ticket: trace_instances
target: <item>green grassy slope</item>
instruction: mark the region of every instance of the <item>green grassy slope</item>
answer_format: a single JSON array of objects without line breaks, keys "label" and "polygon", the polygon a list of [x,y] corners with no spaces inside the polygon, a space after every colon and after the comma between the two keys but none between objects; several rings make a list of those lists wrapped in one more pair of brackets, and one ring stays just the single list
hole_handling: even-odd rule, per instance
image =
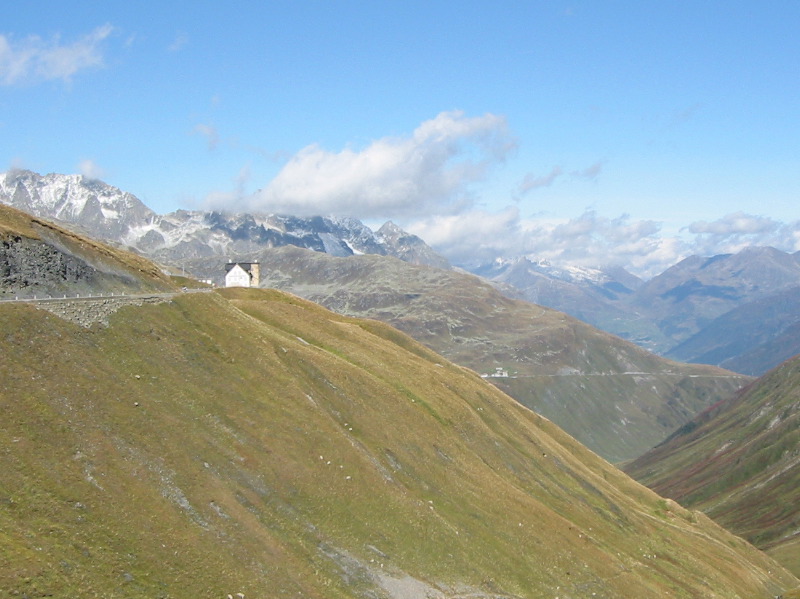
[{"label": "green grassy slope", "polygon": [[701,415],[668,441],[633,462],[627,469],[634,477],[661,493],[695,509],[700,509],[719,522],[775,556],[796,573],[800,573],[800,415],[800,358],[795,358],[767,374],[730,401],[723,402]]},{"label": "green grassy slope", "polygon": [[106,327],[81,328],[28,305],[0,304],[0,596],[86,597],[266,597],[351,598],[464,597],[770,597],[799,583],[765,555],[702,516],[663,500],[593,454],[547,420],[532,413],[471,372],[454,365],[383,323],[348,319],[276,290],[225,290],[219,293],[183,295],[168,303],[119,309]]},{"label": "green grassy slope", "polygon": [[494,287],[471,275],[413,265],[379,256],[336,257],[292,247],[282,247],[260,254],[263,285],[285,289],[344,314],[378,319],[395,326],[451,360],[483,374],[493,374],[498,367],[505,369],[511,377],[488,379],[517,400],[550,419],[605,458],[616,462],[633,458],[657,444],[700,411],[724,396],[730,395],[751,379],[712,367],[681,364],[664,359],[555,310],[504,297]]}]

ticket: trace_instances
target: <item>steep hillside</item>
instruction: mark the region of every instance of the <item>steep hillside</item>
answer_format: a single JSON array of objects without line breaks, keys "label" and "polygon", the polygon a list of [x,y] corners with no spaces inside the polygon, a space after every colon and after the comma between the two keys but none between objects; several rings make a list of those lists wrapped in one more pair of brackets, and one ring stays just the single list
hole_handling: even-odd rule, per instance
[{"label": "steep hillside", "polygon": [[488,378],[522,403],[549,418],[605,458],[616,461],[634,458],[658,443],[702,409],[745,384],[745,377],[710,367],[681,365],[661,358],[559,312],[525,302],[508,299],[476,276],[413,265],[372,255],[340,259],[287,246],[258,254],[262,264],[262,285],[288,290],[343,314],[378,319],[395,326],[451,360],[486,375],[496,375],[499,368],[510,376]]},{"label": "steep hillside", "polygon": [[0,304],[0,411],[0,593],[5,596],[114,597],[295,597],[335,599],[602,597],[773,597],[799,582],[766,556],[703,517],[659,498],[472,373],[452,364],[378,321],[354,321],[277,291],[225,290],[219,293],[178,295],[172,302],[116,311],[107,327],[82,328],[25,304]]},{"label": "steep hillside", "polygon": [[131,253],[117,250],[66,230],[42,219],[36,218],[13,208],[0,204],[0,299],[17,296],[54,296],[96,293],[145,293],[174,290],[177,286],[151,262]]},{"label": "steep hillside", "polygon": [[702,510],[717,521],[772,554],[795,572],[800,573],[800,406],[800,358],[795,358],[761,378],[733,399],[720,403],[699,416],[663,444],[636,460],[626,468],[631,475],[666,496],[671,497],[688,507]]}]

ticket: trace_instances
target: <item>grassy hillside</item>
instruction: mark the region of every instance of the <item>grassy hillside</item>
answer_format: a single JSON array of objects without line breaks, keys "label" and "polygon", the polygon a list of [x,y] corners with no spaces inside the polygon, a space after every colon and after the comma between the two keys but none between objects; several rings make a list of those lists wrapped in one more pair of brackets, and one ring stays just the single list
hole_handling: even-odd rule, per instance
[{"label": "grassy hillside", "polygon": [[0,304],[0,474],[0,595],[79,597],[226,597],[387,598],[430,597],[771,597],[799,583],[765,555],[697,513],[689,512],[638,485],[543,418],[532,413],[471,372],[454,365],[383,323],[349,319],[278,291],[226,290],[218,293],[182,295],[167,303],[119,309],[106,327],[81,328],[29,305]]},{"label": "grassy hillside", "polygon": [[730,401],[723,402],[699,416],[665,443],[632,463],[627,470],[636,478],[659,492],[689,507],[702,510],[717,521],[773,555],[796,573],[800,572],[800,428],[800,358],[795,358],[767,374]]},{"label": "grassy hillside", "polygon": [[605,458],[619,462],[636,457],[663,440],[701,410],[741,387],[749,378],[711,367],[681,364],[664,359],[559,312],[530,303],[509,299],[476,276],[413,265],[380,256],[334,257],[293,247],[283,247],[260,254],[263,285],[288,290],[343,314],[378,319],[395,326],[451,360],[483,374],[494,374],[499,367],[511,376],[488,379],[517,400],[550,419]]}]

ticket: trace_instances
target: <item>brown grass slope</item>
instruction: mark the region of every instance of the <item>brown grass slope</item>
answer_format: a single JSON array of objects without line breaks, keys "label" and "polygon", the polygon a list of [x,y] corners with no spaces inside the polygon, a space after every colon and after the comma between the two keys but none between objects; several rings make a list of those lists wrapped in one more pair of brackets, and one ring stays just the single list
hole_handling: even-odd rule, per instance
[{"label": "brown grass slope", "polygon": [[490,285],[472,275],[413,265],[380,256],[334,257],[293,247],[284,247],[261,253],[263,285],[290,291],[343,314],[378,319],[395,326],[456,363],[485,374],[494,374],[497,367],[505,369],[511,377],[488,379],[517,400],[550,419],[597,453],[614,462],[632,459],[657,444],[701,410],[735,391],[751,379],[712,367],[681,364],[664,359],[555,310],[507,298]]},{"label": "brown grass slope", "polygon": [[0,203],[0,299],[17,296],[30,297],[54,296],[99,293],[146,293],[175,290],[176,285],[152,262],[132,253],[116,249],[70,231],[43,219],[37,218]]},{"label": "brown grass slope", "polygon": [[630,474],[658,492],[694,509],[702,510],[717,521],[775,556],[796,573],[800,573],[800,358],[795,358],[775,369],[744,390],[735,398],[721,403],[699,416],[671,439],[633,462],[627,469]]},{"label": "brown grass slope", "polygon": [[0,304],[0,596],[118,597],[274,597],[403,599],[409,597],[769,597],[799,583],[768,557],[705,518],[664,501],[593,454],[548,421],[521,406],[471,372],[454,365],[383,323],[350,319],[274,290],[225,290],[219,293],[182,295],[168,303],[119,309],[106,327],[81,328],[27,304]]}]

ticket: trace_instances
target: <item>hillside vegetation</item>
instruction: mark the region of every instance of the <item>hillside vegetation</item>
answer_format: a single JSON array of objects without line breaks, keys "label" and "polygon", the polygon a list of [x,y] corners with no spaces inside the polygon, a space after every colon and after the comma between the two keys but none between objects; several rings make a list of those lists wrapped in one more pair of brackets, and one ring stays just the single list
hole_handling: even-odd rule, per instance
[{"label": "hillside vegetation", "polygon": [[507,298],[483,280],[468,274],[414,265],[381,256],[355,256],[345,259],[291,247],[283,247],[260,253],[262,285],[284,289],[346,315],[378,319],[398,328],[449,359],[483,374],[493,374],[501,367],[510,377],[488,379],[517,400],[550,419],[604,458],[614,461],[630,460],[656,445],[701,410],[735,391],[751,379],[717,368],[671,362],[559,312],[530,303]]},{"label": "hillside vegetation", "polygon": [[524,408],[468,370],[461,369],[383,323],[350,319],[278,291],[240,290],[180,295],[168,303],[119,309],[105,326],[82,328],[25,304],[0,304],[0,412],[0,593],[4,596],[113,597],[227,597],[385,598],[528,597],[771,597],[799,583],[772,560],[701,515],[664,500],[597,457],[545,419]]},{"label": "hillside vegetation", "polygon": [[731,400],[722,402],[697,417],[665,443],[630,464],[627,470],[634,477],[666,496],[673,498],[689,508],[702,510],[717,521],[773,555],[796,573],[800,573],[800,410],[800,358],[795,358],[767,374]]}]

